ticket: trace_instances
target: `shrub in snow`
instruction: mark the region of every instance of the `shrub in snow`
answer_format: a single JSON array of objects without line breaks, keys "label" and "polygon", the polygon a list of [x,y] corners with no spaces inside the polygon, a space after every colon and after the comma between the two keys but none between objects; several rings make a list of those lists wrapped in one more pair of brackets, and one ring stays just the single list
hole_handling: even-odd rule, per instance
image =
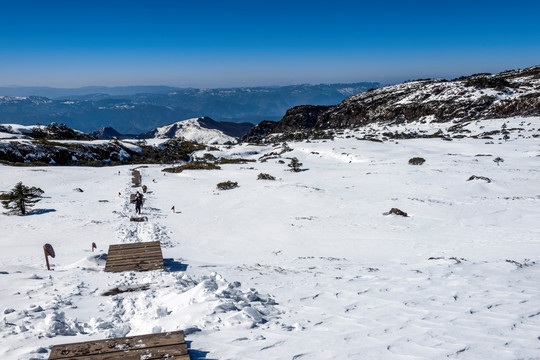
[{"label": "shrub in snow", "polygon": [[522,262],[514,261],[516,260],[507,259],[506,262],[516,265],[519,268],[528,267],[536,264],[536,262],[529,259],[524,259],[524,261]]},{"label": "shrub in snow", "polygon": [[285,141],[282,145],[282,148],[280,154],[281,154],[292,151],[292,150]]},{"label": "shrub in snow", "polygon": [[496,157],[493,161],[497,163],[498,166],[500,162],[504,162],[504,159],[500,157]]},{"label": "shrub in snow", "polygon": [[301,169],[302,163],[300,163],[296,157],[293,157],[288,165],[291,169],[292,172],[299,172]]},{"label": "shrub in snow", "polygon": [[237,182],[227,181],[226,182],[222,182],[217,184],[217,188],[220,190],[228,190],[233,189],[238,187],[238,183]]},{"label": "shrub in snow", "polygon": [[27,187],[20,182],[8,193],[3,195],[2,198],[3,198],[2,203],[3,207],[9,210],[8,213],[13,214],[18,214],[23,215],[27,213],[27,209],[32,207],[36,203],[41,200],[44,191],[39,188],[35,187]]},{"label": "shrub in snow", "polygon": [[219,163],[222,164],[244,164],[250,162],[254,162],[257,161],[252,159],[236,158],[232,159],[226,158],[220,158]]},{"label": "shrub in snow", "polygon": [[260,173],[257,178],[257,180],[275,180],[277,179],[273,176],[269,174],[265,173]]},{"label": "shrub in snow", "polygon": [[492,77],[486,74],[478,74],[478,76],[472,76],[466,81],[465,85],[468,86],[484,89],[487,88],[492,88],[498,90],[502,90],[508,87],[516,87],[505,79],[496,77]]},{"label": "shrub in snow", "polygon": [[211,163],[203,161],[192,161],[194,162],[187,163],[180,166],[170,168],[166,168],[162,170],[163,172],[178,173],[182,172],[184,170],[205,170],[222,169],[217,164]]},{"label": "shrub in snow", "polygon": [[425,161],[426,160],[420,157],[414,157],[410,159],[409,159],[408,163],[411,165],[422,165]]},{"label": "shrub in snow", "polygon": [[213,161],[217,160],[216,158],[213,154],[209,153],[205,153],[203,156],[203,159],[206,161]]}]

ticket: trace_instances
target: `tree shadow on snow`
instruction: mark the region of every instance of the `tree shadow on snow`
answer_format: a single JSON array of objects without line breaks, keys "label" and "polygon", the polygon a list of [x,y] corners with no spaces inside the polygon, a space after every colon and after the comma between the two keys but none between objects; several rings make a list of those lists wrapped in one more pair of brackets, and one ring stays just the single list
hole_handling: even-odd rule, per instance
[{"label": "tree shadow on snow", "polygon": [[39,215],[54,212],[56,212],[56,210],[54,209],[34,209],[30,211],[25,215]]},{"label": "tree shadow on snow", "polygon": [[182,262],[176,261],[172,258],[164,258],[163,263],[164,261],[164,266],[167,272],[171,272],[186,271],[188,267],[188,266],[189,265],[185,264],[180,263]]}]

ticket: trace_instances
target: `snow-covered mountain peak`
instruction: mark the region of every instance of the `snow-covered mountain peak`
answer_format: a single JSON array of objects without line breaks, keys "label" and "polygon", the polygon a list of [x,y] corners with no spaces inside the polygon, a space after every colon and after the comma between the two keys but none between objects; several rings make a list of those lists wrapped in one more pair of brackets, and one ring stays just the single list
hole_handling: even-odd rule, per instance
[{"label": "snow-covered mountain peak", "polygon": [[219,144],[232,143],[236,142],[236,138],[226,135],[223,131],[208,127],[208,123],[213,122],[211,119],[204,117],[193,118],[177,122],[172,124],[157,128],[149,133],[145,134],[144,138],[155,138],[159,139],[168,138],[183,138],[186,140],[204,144]]}]

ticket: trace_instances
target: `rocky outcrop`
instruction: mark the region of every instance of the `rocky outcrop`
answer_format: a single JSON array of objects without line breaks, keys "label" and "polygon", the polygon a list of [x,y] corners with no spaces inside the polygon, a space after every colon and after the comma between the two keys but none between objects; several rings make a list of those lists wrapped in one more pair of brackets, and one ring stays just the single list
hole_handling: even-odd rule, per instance
[{"label": "rocky outcrop", "polygon": [[91,135],[101,140],[107,140],[115,138],[122,138],[123,135],[121,134],[113,128],[111,127],[103,127],[98,130],[91,133]]},{"label": "rocky outcrop", "polygon": [[318,118],[326,111],[332,108],[331,106],[320,106],[306,105],[304,106],[300,106],[294,107],[288,110],[280,122],[279,121],[273,129],[273,132],[280,132],[293,131],[299,128],[304,129],[311,129],[316,126]]},{"label": "rocky outcrop", "polygon": [[282,119],[272,128],[271,133],[278,133],[313,129],[317,130],[347,128],[360,126],[375,122],[392,124],[416,121],[437,122],[445,122],[453,120],[463,121],[516,116],[540,116],[540,65],[522,70],[508,71],[496,75],[478,74],[449,81],[441,79],[437,80],[431,79],[406,82],[402,84],[375,89],[349,97],[336,106],[300,106],[290,109]]},{"label": "rocky outcrop", "polygon": [[274,121],[264,120],[250,129],[247,134],[242,137],[240,141],[247,142],[257,142],[271,134],[273,130],[277,123]]},{"label": "rocky outcrop", "polygon": [[0,162],[7,164],[21,164],[23,163],[37,165],[81,165],[100,166],[110,164],[117,164],[130,163],[133,153],[127,148],[115,143],[97,144],[59,143],[41,140],[32,142],[20,142],[16,141],[6,142],[0,142]]}]

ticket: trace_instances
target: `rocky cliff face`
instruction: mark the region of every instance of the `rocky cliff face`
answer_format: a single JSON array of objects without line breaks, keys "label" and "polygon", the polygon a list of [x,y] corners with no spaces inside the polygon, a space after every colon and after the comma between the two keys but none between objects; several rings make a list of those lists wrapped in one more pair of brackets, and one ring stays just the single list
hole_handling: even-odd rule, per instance
[{"label": "rocky cliff face", "polygon": [[272,132],[280,132],[293,131],[299,129],[313,129],[317,124],[318,118],[327,111],[333,107],[329,106],[318,106],[306,105],[304,106],[300,106],[294,107],[288,110],[282,120],[277,123]]},{"label": "rocky cliff face", "polygon": [[445,122],[453,120],[464,121],[492,118],[518,116],[540,116],[540,65],[522,70],[508,71],[496,75],[478,74],[449,81],[428,79],[408,82],[397,85],[374,89],[348,98],[336,106],[300,106],[290,109],[282,119],[272,128],[271,133],[289,132],[310,129],[336,129],[360,126],[375,122],[393,124],[414,121]]},{"label": "rocky cliff face", "polygon": [[257,142],[271,134],[273,130],[277,123],[274,121],[264,120],[251,128],[246,135],[241,138],[241,141],[248,142]]}]

